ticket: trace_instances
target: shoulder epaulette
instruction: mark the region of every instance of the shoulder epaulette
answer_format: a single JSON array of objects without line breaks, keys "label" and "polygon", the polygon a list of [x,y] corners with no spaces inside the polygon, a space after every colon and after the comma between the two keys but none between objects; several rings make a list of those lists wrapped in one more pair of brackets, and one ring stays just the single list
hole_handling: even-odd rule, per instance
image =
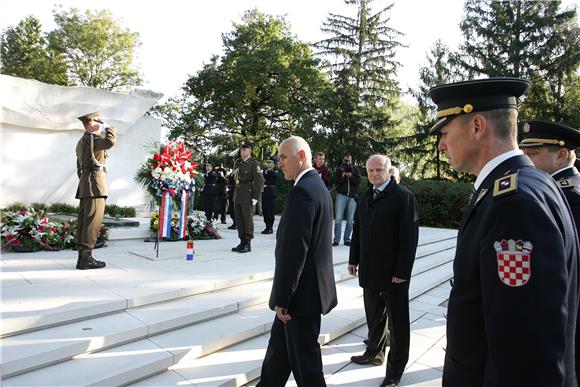
[{"label": "shoulder epaulette", "polygon": [[518,182],[518,172],[497,178],[494,183],[493,194],[494,199],[500,197],[513,193],[517,192]]},{"label": "shoulder epaulette", "polygon": [[556,181],[558,186],[562,189],[574,188],[574,186],[573,182],[571,178],[564,178]]}]

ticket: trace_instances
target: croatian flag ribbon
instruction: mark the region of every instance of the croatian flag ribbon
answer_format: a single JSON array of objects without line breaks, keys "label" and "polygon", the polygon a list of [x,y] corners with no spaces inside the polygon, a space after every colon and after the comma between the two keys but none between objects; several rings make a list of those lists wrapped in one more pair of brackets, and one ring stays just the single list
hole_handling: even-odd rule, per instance
[{"label": "croatian flag ribbon", "polygon": [[178,239],[185,239],[187,231],[187,216],[188,210],[187,212],[188,200],[188,192],[183,189],[181,197],[181,206],[179,220],[179,228]]},{"label": "croatian flag ribbon", "polygon": [[172,198],[171,194],[168,189],[162,192],[162,198],[160,207],[159,222],[159,239],[166,237],[170,239],[171,233],[172,209]]}]

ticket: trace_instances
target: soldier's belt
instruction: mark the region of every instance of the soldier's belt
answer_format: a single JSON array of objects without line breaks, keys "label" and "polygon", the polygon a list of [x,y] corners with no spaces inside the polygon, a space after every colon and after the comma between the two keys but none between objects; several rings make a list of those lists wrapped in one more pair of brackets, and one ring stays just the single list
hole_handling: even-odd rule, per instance
[{"label": "soldier's belt", "polygon": [[90,167],[86,167],[81,169],[81,173],[90,173],[100,171],[107,173],[107,169],[106,166],[92,166]]}]

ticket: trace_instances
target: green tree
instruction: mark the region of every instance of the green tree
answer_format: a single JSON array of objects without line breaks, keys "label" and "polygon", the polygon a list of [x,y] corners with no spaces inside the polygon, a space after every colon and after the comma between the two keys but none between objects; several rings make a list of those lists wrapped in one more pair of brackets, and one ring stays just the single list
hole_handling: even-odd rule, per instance
[{"label": "green tree", "polygon": [[29,79],[34,79],[43,82],[62,85],[69,85],[66,64],[62,55],[58,52],[49,47],[48,41],[42,32],[42,27],[40,21],[36,18],[32,16],[28,16],[16,26],[7,28],[2,34],[0,40],[0,53],[1,73]]},{"label": "green tree", "polygon": [[399,125],[392,114],[398,107],[400,89],[395,79],[396,71],[400,65],[395,58],[397,48],[402,46],[398,39],[402,34],[389,26],[389,14],[392,4],[374,13],[370,6],[372,0],[345,0],[345,3],[357,7],[357,17],[329,14],[321,30],[330,36],[315,44],[319,55],[326,60],[324,65],[331,71],[337,91],[336,101],[326,123],[332,134],[333,139],[328,150],[332,157],[339,158],[341,150],[348,150],[352,152],[355,159],[362,162],[370,152],[384,152],[389,139],[389,134]]},{"label": "green tree", "polygon": [[418,103],[419,119],[414,133],[408,136],[399,137],[394,140],[395,148],[392,153],[403,165],[405,174],[413,178],[429,179],[433,178],[451,180],[469,181],[473,179],[467,175],[456,172],[446,161],[444,156],[439,151],[437,147],[439,137],[428,134],[430,129],[436,121],[436,106],[432,101],[429,95],[429,91],[433,86],[464,80],[463,69],[450,62],[450,50],[442,41],[437,40],[426,56],[426,64],[420,67],[419,72],[420,83],[418,89],[409,91],[414,96]]},{"label": "green tree", "polygon": [[49,34],[50,44],[65,55],[68,68],[69,77],[75,84],[109,90],[126,90],[134,86],[140,85],[142,81],[138,70],[133,63],[136,48],[140,45],[137,33],[122,28],[113,18],[111,13],[107,10],[95,11],[88,10],[82,15],[78,9],[72,8],[68,10],[56,9],[53,13],[57,28]]},{"label": "green tree", "polygon": [[182,137],[191,147],[200,147],[203,153],[226,153],[237,145],[242,138],[247,138],[257,145],[256,151],[266,155],[275,151],[275,144],[290,134],[302,135],[310,141],[314,136],[318,118],[321,114],[319,101],[323,94],[332,92],[332,85],[317,67],[318,63],[307,44],[296,40],[291,34],[289,25],[282,17],[276,18],[253,10],[245,13],[241,23],[234,24],[233,31],[222,35],[224,52],[223,56],[213,56],[207,64],[185,83],[183,96],[171,100],[172,107],[164,107],[165,125],[171,129],[170,137]]},{"label": "green tree", "polygon": [[533,81],[532,89],[522,105],[521,118],[541,118],[578,124],[578,109],[571,111],[565,107],[571,105],[568,99],[577,79],[580,60],[580,30],[577,24],[575,9],[561,10],[561,1],[516,0],[518,1],[466,0],[464,16],[460,25],[465,41],[453,60],[474,76],[510,76],[527,78]]}]

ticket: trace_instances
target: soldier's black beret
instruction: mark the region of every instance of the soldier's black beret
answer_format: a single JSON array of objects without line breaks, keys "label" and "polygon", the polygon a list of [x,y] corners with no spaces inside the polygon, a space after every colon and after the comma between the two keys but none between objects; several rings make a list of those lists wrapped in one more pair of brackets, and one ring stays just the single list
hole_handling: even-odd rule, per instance
[{"label": "soldier's black beret", "polygon": [[241,148],[253,148],[253,144],[250,142],[245,140],[241,142],[240,147]]},{"label": "soldier's black beret", "polygon": [[84,124],[92,120],[100,120],[101,118],[101,113],[99,112],[92,112],[79,117],[76,117]]},{"label": "soldier's black beret", "polygon": [[517,98],[526,93],[532,83],[525,79],[509,77],[499,77],[497,78],[492,78],[464,81],[432,87],[429,92],[432,99],[437,106],[437,121],[430,130],[430,134],[438,134],[441,127],[446,124],[459,115],[482,111],[506,108],[517,108]]},{"label": "soldier's black beret", "polygon": [[523,128],[524,132],[524,137],[520,144],[519,143],[520,148],[531,147],[535,147],[549,145],[564,147],[571,150],[580,147],[580,131],[566,125],[559,123],[541,120],[532,120],[525,123]]}]

